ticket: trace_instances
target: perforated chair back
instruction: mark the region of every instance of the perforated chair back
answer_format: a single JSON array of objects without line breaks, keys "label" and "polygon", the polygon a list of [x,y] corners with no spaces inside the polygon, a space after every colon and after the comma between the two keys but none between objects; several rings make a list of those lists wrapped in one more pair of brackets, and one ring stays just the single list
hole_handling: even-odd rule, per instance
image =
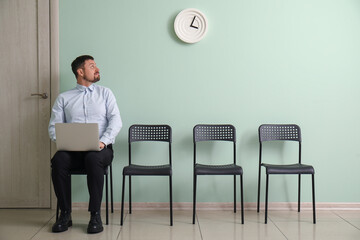
[{"label": "perforated chair back", "polygon": [[236,164],[236,131],[234,126],[229,124],[215,125],[200,124],[195,126],[193,130],[194,152],[194,168],[196,164],[196,144],[197,142],[206,141],[228,141],[233,142],[233,163]]},{"label": "perforated chair back", "polygon": [[172,140],[172,130],[170,126],[168,125],[141,125],[137,124],[130,126],[128,139],[129,141],[129,164],[132,164],[131,158],[132,160],[131,147],[131,143],[136,142],[147,141],[164,142],[168,142],[169,144],[169,161],[170,167],[172,164],[171,144]]},{"label": "perforated chair back", "polygon": [[236,141],[235,128],[234,126],[230,125],[196,125],[193,130],[193,138],[194,142],[205,141],[230,141],[234,142]]},{"label": "perforated chair back", "polygon": [[170,142],[172,141],[171,136],[171,127],[167,125],[132,125],[129,129],[129,143],[133,142],[142,141],[157,141]]},{"label": "perforated chair back", "polygon": [[300,128],[298,125],[292,124],[264,124],[259,127],[259,140],[260,142],[267,141],[274,141],[278,140],[285,141],[296,141],[301,142],[301,133]]},{"label": "perforated chair back", "polygon": [[262,161],[262,142],[271,141],[295,141],[299,143],[299,151],[298,155],[299,157],[298,162],[301,163],[301,131],[299,126],[295,124],[264,124],[260,126],[258,130],[259,134],[260,149],[259,158],[260,165]]}]

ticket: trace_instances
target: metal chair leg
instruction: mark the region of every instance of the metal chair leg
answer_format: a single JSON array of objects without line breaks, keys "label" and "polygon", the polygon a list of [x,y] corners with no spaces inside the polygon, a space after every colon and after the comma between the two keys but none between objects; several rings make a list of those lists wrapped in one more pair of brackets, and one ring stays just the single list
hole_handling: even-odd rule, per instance
[{"label": "metal chair leg", "polygon": [[236,213],[236,175],[234,175],[234,213]]},{"label": "metal chair leg", "polygon": [[105,175],[106,181],[106,224],[107,226],[109,221],[109,217],[108,214],[109,216],[108,209],[108,174]]},{"label": "metal chair leg", "polygon": [[131,175],[129,175],[129,214],[133,213],[132,212],[132,198],[131,191],[132,193],[131,184]]},{"label": "metal chair leg", "polygon": [[244,224],[244,211],[243,196],[243,177],[244,176],[240,175],[240,185],[241,201],[241,214],[242,224]]},{"label": "metal chair leg", "polygon": [[313,223],[316,224],[316,214],[315,199],[315,183],[314,174],[312,174],[312,193],[313,197],[312,195],[313,200],[312,198],[313,202]]},{"label": "metal chair leg", "polygon": [[173,208],[172,204],[173,206],[172,201],[173,203],[172,194],[172,177],[170,174],[169,179],[169,186],[170,184],[169,188],[170,186],[169,192],[170,190],[170,226],[173,226]]},{"label": "metal chair leg", "polygon": [[265,205],[265,224],[267,224],[267,220],[268,208],[268,190],[269,180],[269,176],[270,175],[266,174],[266,190]]},{"label": "metal chair leg", "polygon": [[258,183],[258,190],[257,205],[257,212],[259,212],[260,208],[260,193],[261,177],[261,164],[259,167]]},{"label": "metal chair leg", "polygon": [[300,212],[301,197],[301,174],[299,174],[298,177],[298,212]]},{"label": "metal chair leg", "polygon": [[124,207],[124,202],[125,186],[125,175],[123,175],[122,191],[122,195],[121,210],[121,219],[120,224],[122,227],[123,223],[123,219]]},{"label": "metal chair leg", "polygon": [[112,170],[112,166],[110,163],[110,187],[111,203],[111,213],[115,212],[114,211],[113,204],[113,185]]},{"label": "metal chair leg", "polygon": [[195,220],[196,208],[196,187],[197,177],[195,173],[194,176],[193,191],[193,224],[195,224]]}]

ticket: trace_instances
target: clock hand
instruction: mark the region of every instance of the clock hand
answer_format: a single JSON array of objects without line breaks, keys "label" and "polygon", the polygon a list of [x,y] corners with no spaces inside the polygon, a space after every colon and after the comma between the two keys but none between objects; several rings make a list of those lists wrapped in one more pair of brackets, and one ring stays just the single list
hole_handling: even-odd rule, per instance
[{"label": "clock hand", "polygon": [[190,27],[192,27],[196,29],[197,29],[199,28],[193,25],[193,24],[195,20],[196,16],[194,16],[192,21]]}]

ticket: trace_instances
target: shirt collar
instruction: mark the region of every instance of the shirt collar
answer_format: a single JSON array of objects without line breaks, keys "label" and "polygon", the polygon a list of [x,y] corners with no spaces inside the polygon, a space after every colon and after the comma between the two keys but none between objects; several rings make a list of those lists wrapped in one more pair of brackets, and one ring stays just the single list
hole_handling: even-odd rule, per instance
[{"label": "shirt collar", "polygon": [[84,85],[77,84],[76,88],[81,91],[86,91],[86,89],[90,90],[92,92],[93,91],[95,87],[94,84],[92,84],[88,87],[82,86]]}]

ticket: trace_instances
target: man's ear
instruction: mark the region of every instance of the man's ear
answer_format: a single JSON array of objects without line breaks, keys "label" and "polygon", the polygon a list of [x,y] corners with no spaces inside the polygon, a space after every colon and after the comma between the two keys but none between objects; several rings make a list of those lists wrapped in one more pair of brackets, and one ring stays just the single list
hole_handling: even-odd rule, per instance
[{"label": "man's ear", "polygon": [[78,68],[77,70],[78,76],[81,76],[81,78],[84,74],[84,72],[82,68]]}]

